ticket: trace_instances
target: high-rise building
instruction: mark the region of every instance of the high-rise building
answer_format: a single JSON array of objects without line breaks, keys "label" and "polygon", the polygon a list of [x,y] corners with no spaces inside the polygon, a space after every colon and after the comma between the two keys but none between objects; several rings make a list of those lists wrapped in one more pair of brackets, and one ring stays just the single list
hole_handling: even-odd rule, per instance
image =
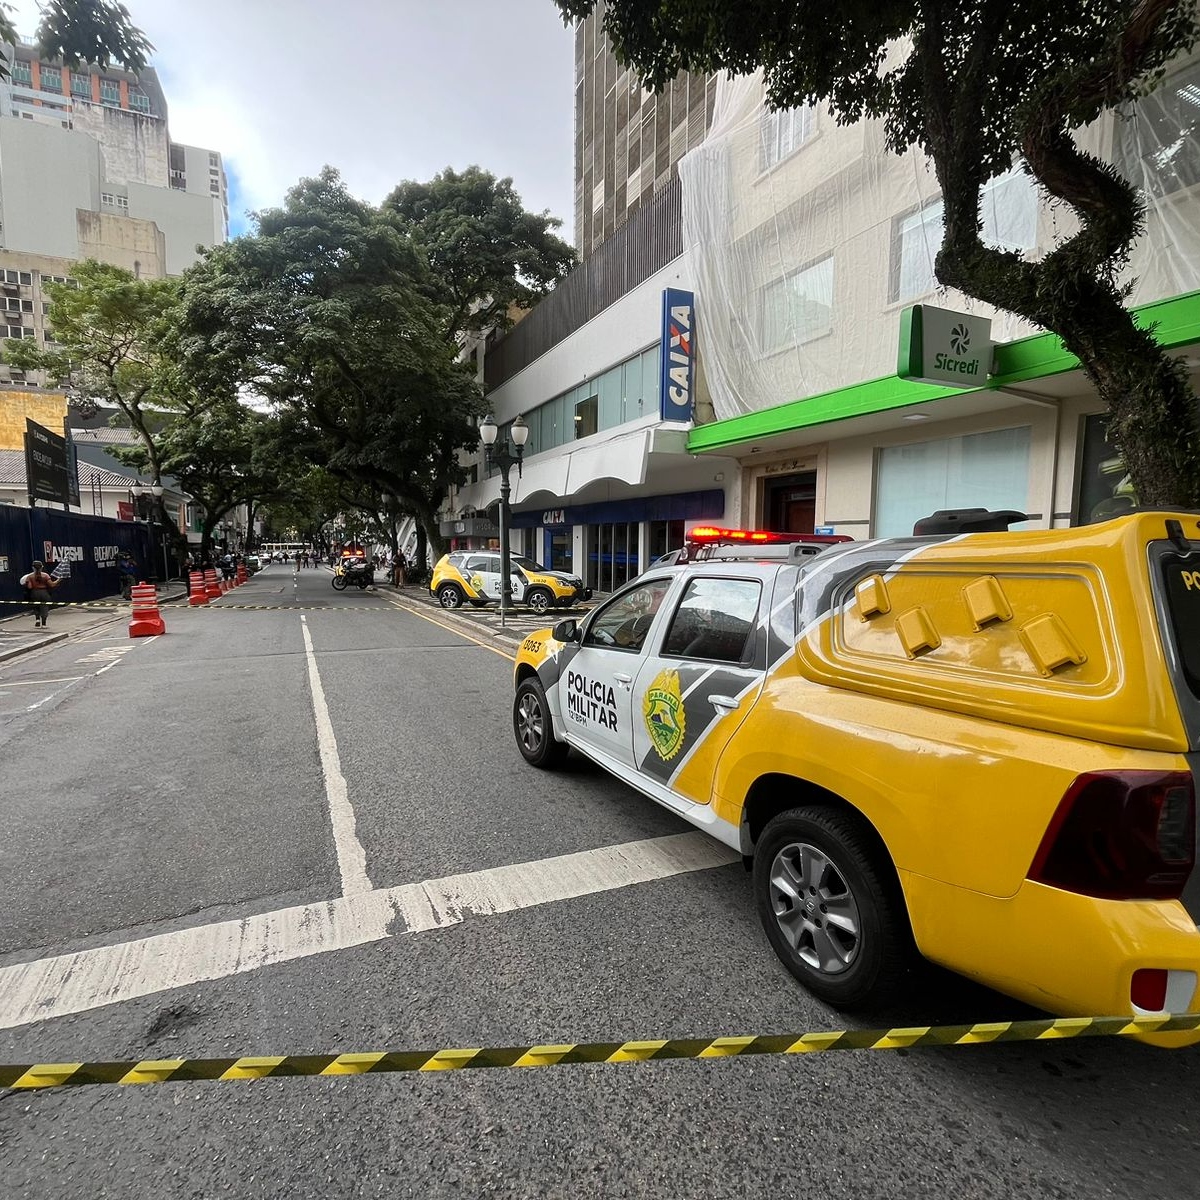
[{"label": "high-rise building", "polygon": [[581,256],[586,257],[672,179],[678,159],[703,140],[712,118],[717,76],[681,73],[658,95],[645,89],[636,73],[620,66],[602,29],[604,6],[602,1],[588,18],[577,23],[575,33],[575,245]]},{"label": "high-rise building", "polygon": [[[142,278],[177,275],[197,259],[197,247],[223,243],[228,235],[228,184],[219,152],[175,143],[170,137],[167,104],[155,70],[149,66],[137,75],[115,68],[70,67],[40,58],[35,46],[24,38],[19,45],[0,47],[10,77],[0,83],[0,338],[45,337],[48,302],[42,285],[70,278],[73,263],[89,258],[119,266]],[[0,365],[0,384],[34,382]]]}]

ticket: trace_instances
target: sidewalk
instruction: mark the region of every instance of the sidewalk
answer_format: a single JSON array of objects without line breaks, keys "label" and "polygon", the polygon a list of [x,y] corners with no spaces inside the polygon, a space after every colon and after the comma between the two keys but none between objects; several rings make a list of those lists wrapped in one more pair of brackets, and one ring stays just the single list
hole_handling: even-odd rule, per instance
[{"label": "sidewalk", "polygon": [[[51,605],[46,627],[35,627],[32,606],[10,606],[13,615],[0,617],[0,662],[101,627],[118,619],[128,621],[132,604],[117,595],[97,601]],[[158,592],[158,601],[162,604],[187,597],[186,585],[174,580]]]}]

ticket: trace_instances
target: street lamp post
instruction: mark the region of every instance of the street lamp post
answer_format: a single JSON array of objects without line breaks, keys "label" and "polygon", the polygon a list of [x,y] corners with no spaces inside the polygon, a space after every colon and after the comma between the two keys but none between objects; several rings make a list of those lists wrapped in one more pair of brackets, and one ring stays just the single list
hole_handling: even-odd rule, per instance
[{"label": "street lamp post", "polygon": [[498,427],[490,414],[479,425],[481,440],[485,448],[488,467],[495,466],[501,471],[500,506],[499,516],[501,565],[500,608],[502,628],[511,609],[509,532],[510,522],[509,502],[510,490],[509,472],[514,463],[521,477],[523,452],[529,435],[529,428],[521,415],[517,416],[509,431],[516,453],[509,450],[507,439],[496,448]]}]

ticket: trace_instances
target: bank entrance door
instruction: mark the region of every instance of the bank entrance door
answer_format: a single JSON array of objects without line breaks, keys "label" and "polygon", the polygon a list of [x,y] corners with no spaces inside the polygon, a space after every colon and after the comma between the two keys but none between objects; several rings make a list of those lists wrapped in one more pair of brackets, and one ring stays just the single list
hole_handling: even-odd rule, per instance
[{"label": "bank entrance door", "polygon": [[639,574],[638,555],[639,523],[623,523],[593,525],[586,527],[586,572],[585,583],[596,592],[607,593],[614,591]]},{"label": "bank entrance door", "polygon": [[764,482],[764,506],[765,528],[776,531],[811,534],[815,531],[815,510],[816,472],[805,472],[776,478],[767,478]]}]

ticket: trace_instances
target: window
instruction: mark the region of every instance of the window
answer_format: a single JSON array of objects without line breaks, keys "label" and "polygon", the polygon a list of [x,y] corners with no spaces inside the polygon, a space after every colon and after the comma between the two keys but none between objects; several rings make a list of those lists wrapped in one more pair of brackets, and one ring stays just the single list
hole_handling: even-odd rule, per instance
[{"label": "window", "polygon": [[208,156],[210,165],[210,167],[215,167],[219,165],[219,155],[215,152],[210,151]]},{"label": "window", "polygon": [[[1022,252],[1036,248],[1037,218],[1037,191],[1033,180],[1018,166],[990,180],[982,189],[980,198],[981,236],[985,244],[1007,251]],[[897,220],[893,242],[893,276],[891,299],[898,302],[918,298],[935,290],[934,260],[941,246],[943,231],[943,201],[939,198],[918,211]]]},{"label": "window", "polygon": [[834,269],[833,258],[830,257],[765,286],[762,291],[761,335],[763,352],[769,352],[810,341],[828,332],[831,327]]},{"label": "window", "polygon": [[805,105],[795,108],[777,111],[764,111],[761,118],[760,131],[761,140],[760,169],[764,171],[769,170],[799,149],[812,135],[815,130],[815,113],[811,106]]},{"label": "window", "polygon": [[1121,116],[1117,121],[1115,154],[1117,166],[1126,178],[1155,197],[1165,196],[1200,183],[1200,148],[1196,142],[1200,131],[1200,62],[1194,62],[1166,80],[1158,89]]},{"label": "window", "polygon": [[574,412],[575,434],[576,439],[590,436],[598,431],[598,396],[592,395],[576,403]]},{"label": "window", "polygon": [[40,72],[40,84],[41,90],[62,93],[62,73],[60,68],[42,65]]},{"label": "window", "polygon": [[86,99],[90,99],[92,94],[90,75],[76,71],[71,71],[70,83],[72,95]]},{"label": "window", "polygon": [[31,86],[32,82],[32,76],[31,65],[28,61],[18,60],[12,64],[11,71],[11,79],[14,84],[27,86]]},{"label": "window", "polygon": [[935,289],[934,260],[942,240],[943,212],[942,200],[938,199],[917,212],[901,218],[896,223],[893,244],[893,278],[891,292],[891,301],[904,301],[925,295]]},{"label": "window", "polygon": [[671,584],[671,579],[659,579],[637,586],[616,597],[605,607],[600,610],[591,622],[583,639],[583,645],[622,650],[635,654],[641,650],[654,618]]},{"label": "window", "polygon": [[974,507],[1027,511],[1031,429],[1027,426],[886,448],[879,453],[876,487],[876,506],[873,537],[910,536],[916,521],[939,509]]},{"label": "window", "polygon": [[150,113],[150,99],[148,95],[143,92],[136,90],[131,90],[129,94],[129,105],[131,109],[144,113]]},{"label": "window", "polygon": [[21,312],[32,313],[34,310],[33,300],[23,299],[20,302]]},{"label": "window", "polygon": [[19,284],[23,286],[32,286],[32,272],[18,272],[18,276]]},{"label": "window", "polygon": [[663,655],[736,663],[744,660],[749,649],[762,588],[757,580],[699,578],[691,581],[674,615],[663,645]]},{"label": "window", "polygon": [[112,80],[102,79],[100,85],[101,102],[106,105],[115,106],[120,106],[120,90],[118,82]]},{"label": "window", "polygon": [[4,270],[4,282],[11,284],[18,284],[18,272],[14,270]]}]

